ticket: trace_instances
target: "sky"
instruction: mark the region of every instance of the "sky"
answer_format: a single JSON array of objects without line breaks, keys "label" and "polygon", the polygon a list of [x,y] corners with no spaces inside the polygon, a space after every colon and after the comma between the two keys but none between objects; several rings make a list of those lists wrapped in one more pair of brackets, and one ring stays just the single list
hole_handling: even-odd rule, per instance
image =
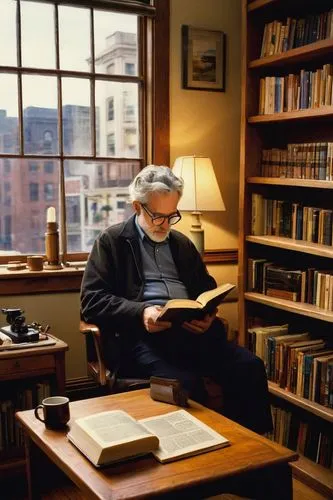
[{"label": "sky", "polygon": [[[53,5],[23,0],[21,4],[22,48],[22,66],[55,69],[55,63]],[[84,71],[89,70],[87,59],[90,55],[90,42],[89,38],[90,28],[89,9],[59,6],[60,69]],[[16,0],[0,0],[0,65],[11,66],[16,66]],[[116,31],[137,32],[137,16],[95,10],[94,16],[95,36],[95,55],[106,48],[105,37]],[[23,76],[23,106],[56,107],[57,100],[56,77]],[[17,116],[17,86],[15,76],[6,74],[0,72],[0,109],[7,109],[7,116]],[[87,82],[67,78],[65,84],[65,94],[64,104],[88,105]]]}]

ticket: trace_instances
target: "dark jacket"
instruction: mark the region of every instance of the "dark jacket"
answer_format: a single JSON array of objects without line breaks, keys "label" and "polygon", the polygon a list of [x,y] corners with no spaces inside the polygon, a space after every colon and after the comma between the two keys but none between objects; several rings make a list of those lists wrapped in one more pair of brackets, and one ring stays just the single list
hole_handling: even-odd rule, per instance
[{"label": "dark jacket", "polygon": [[[135,214],[126,221],[106,229],[97,237],[87,263],[83,278],[81,290],[81,310],[84,320],[97,324],[103,332],[117,332],[129,341],[128,335],[133,338],[145,332],[142,320],[142,313],[146,305],[142,300],[144,287],[142,266],[138,232],[135,226]],[[188,291],[190,298],[195,299],[200,293],[216,287],[216,282],[209,274],[199,254],[191,241],[180,232],[172,230],[169,237],[171,252],[180,277]]]}]

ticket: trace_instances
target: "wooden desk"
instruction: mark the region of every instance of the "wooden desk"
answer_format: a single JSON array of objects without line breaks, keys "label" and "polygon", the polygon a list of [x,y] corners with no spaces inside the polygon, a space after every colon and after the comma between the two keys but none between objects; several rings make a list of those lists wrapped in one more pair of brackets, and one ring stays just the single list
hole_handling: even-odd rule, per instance
[{"label": "wooden desk", "polygon": [[55,344],[42,346],[11,350],[4,350],[0,351],[0,382],[10,380],[31,378],[46,375],[51,375],[55,377],[54,390],[58,395],[65,394],[65,353],[68,349],[67,344],[51,335],[48,337],[55,340]]},{"label": "wooden desk", "polygon": [[[34,346],[26,348],[0,351],[0,393],[2,398],[9,399],[16,399],[12,391],[8,386],[11,381],[16,381],[13,385],[13,392],[21,387],[25,387],[30,379],[31,386],[35,385],[38,380],[48,379],[51,385],[51,393],[60,395],[65,393],[65,353],[68,349],[67,344],[60,340],[50,335],[55,342],[55,345]],[[17,447],[18,442],[13,443],[13,439],[7,435],[3,434],[2,439],[6,444],[0,452],[0,477],[6,474],[9,469],[13,472],[24,465],[24,451],[23,447]],[[10,422],[14,418],[12,412],[10,415]],[[3,387],[7,388],[5,397]]]},{"label": "wooden desk", "polygon": [[[231,443],[229,447],[163,465],[158,462],[150,455],[100,469],[96,469],[67,439],[65,431],[49,431],[34,416],[33,411],[23,411],[16,414],[25,431],[28,468],[29,498],[38,498],[38,475],[42,470],[38,468],[37,459],[41,451],[75,483],[87,498],[107,500],[153,498],[202,498],[227,491],[234,491],[235,484],[243,487],[260,471],[259,479],[255,482],[262,490],[267,472],[273,472],[273,493],[267,489],[264,498],[277,498],[287,500],[292,499],[292,485],[291,472],[288,462],[297,459],[297,454],[250,431],[214,412],[192,401],[189,412],[228,438]],[[178,409],[178,407],[154,401],[150,398],[148,389],[74,402],[70,404],[71,420],[68,427],[74,419],[97,412],[113,409],[123,409],[137,419],[165,413]]]}]

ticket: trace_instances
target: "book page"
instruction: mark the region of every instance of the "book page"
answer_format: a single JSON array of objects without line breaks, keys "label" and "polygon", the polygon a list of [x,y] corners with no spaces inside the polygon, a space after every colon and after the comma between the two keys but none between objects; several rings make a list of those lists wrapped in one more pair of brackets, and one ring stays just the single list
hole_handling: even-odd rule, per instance
[{"label": "book page", "polygon": [[223,447],[229,444],[228,440],[185,410],[179,410],[162,415],[141,420],[139,422],[159,438],[160,445],[158,449],[153,452],[154,456],[162,462],[165,462],[211,450]]},{"label": "book page", "polygon": [[197,301],[204,306],[210,301],[216,297],[218,300],[216,301],[216,305],[220,304],[223,300],[226,295],[233,289],[235,288],[235,285],[233,285],[228,283],[219,286],[211,290],[206,291],[201,294],[197,297]]},{"label": "book page", "polygon": [[104,447],[107,445],[130,441],[150,434],[144,427],[129,415],[120,410],[118,411],[103,412],[83,419],[76,422],[91,436]]}]

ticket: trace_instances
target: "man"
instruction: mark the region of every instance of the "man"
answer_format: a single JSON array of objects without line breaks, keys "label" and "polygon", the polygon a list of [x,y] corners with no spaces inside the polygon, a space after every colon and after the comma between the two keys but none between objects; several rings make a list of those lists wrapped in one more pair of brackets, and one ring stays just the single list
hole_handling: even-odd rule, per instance
[{"label": "man", "polygon": [[186,298],[195,299],[200,293],[216,287],[216,282],[209,274],[199,254],[190,240],[179,232],[170,228],[182,218],[177,208],[183,189],[183,181],[176,177],[168,167],[148,166],[136,176],[129,188],[135,214],[126,221],[108,228],[99,235],[95,242],[87,264],[82,283],[81,300],[82,313],[85,320],[97,324],[101,330],[104,343],[112,342],[110,349],[105,348],[110,355],[109,362],[112,367],[118,366],[120,358],[119,374],[148,378],[152,375],[179,379],[192,398],[205,404],[206,393],[203,378],[210,375],[223,387],[223,414],[259,433],[270,431],[272,426],[265,370],[262,361],[243,348],[227,341],[222,322],[216,318],[216,312],[201,319],[183,323],[180,327],[156,319],[162,306],[171,298]]}]

